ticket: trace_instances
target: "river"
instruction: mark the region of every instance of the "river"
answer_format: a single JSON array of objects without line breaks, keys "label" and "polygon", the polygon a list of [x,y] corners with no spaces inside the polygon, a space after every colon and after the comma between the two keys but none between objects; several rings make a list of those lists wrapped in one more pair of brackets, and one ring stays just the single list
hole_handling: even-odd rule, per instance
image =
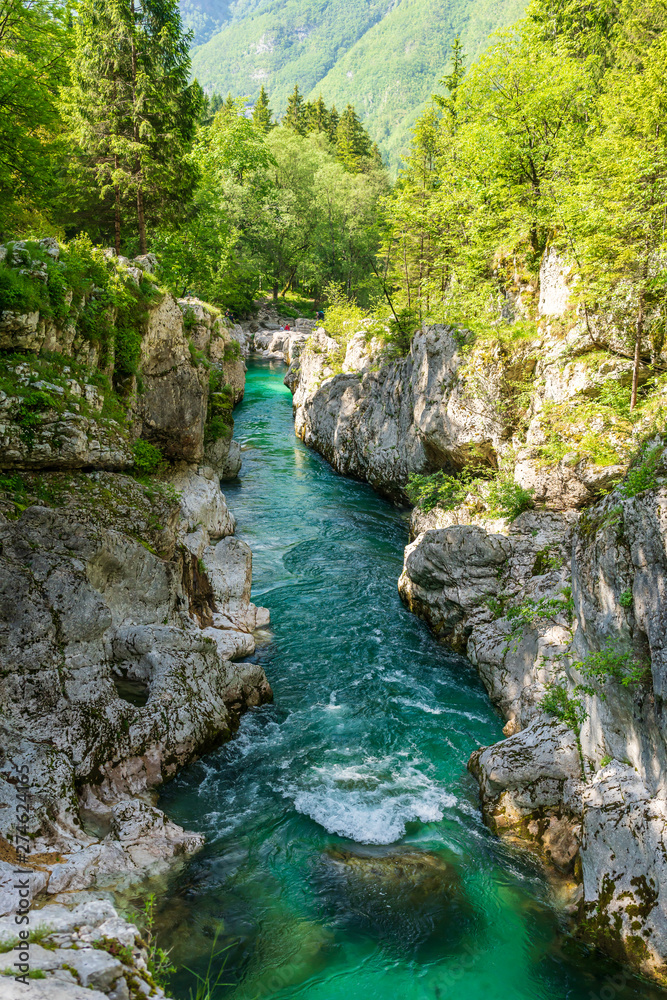
[{"label": "river", "polygon": [[[554,1000],[606,1000],[666,996],[564,937],[557,898],[540,866],[527,852],[497,840],[481,823],[475,782],[465,770],[471,750],[502,738],[501,725],[472,666],[434,641],[427,628],[401,605],[396,586],[407,536],[407,516],[361,484],[341,477],[293,436],[290,394],[283,384],[284,365],[265,361],[249,362],[245,399],[237,410],[235,436],[245,445],[242,478],[225,489],[241,535],[253,549],[254,600],[271,608],[273,640],[258,650],[275,693],[275,703],[244,715],[237,738],[182,772],[165,790],[159,803],[176,822],[206,834],[206,847],[172,876],[157,924],[175,962],[203,975],[214,947],[220,952],[210,966],[221,982],[218,996],[232,1000],[307,998],[311,1000]],[[171,993],[188,1000],[194,975],[183,968],[172,980]]]}]

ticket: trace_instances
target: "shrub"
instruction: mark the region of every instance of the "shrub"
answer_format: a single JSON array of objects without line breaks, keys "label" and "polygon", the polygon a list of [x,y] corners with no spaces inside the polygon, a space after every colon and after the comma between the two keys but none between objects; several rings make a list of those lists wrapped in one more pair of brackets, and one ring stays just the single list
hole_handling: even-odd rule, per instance
[{"label": "shrub", "polygon": [[46,305],[48,298],[45,287],[41,282],[32,280],[27,276],[4,263],[0,263],[0,312],[9,311],[20,313],[33,312],[42,308]]},{"label": "shrub", "polygon": [[654,488],[658,485],[657,474],[661,464],[663,449],[663,445],[657,445],[652,448],[643,448],[632,464],[623,483],[620,488],[620,492],[629,498],[633,498],[645,490]]},{"label": "shrub", "polygon": [[633,603],[633,593],[631,589],[627,589],[619,596],[619,602],[622,607],[627,609],[632,607]]},{"label": "shrub", "polygon": [[537,552],[532,571],[532,576],[537,576],[542,575],[554,570],[560,569],[563,565],[563,559],[561,555],[558,551],[554,551],[548,546]]},{"label": "shrub", "polygon": [[183,317],[183,322],[184,330],[187,331],[191,330],[197,323],[197,318],[195,313],[192,307],[188,306],[185,311]]},{"label": "shrub", "polygon": [[469,468],[467,467],[457,476],[447,474],[441,470],[429,475],[411,474],[404,488],[407,496],[411,503],[421,508],[424,512],[428,512],[436,507],[446,510],[453,509],[463,503],[468,495],[474,488],[474,480],[485,475],[487,471],[479,467]]},{"label": "shrub", "polygon": [[345,343],[352,334],[356,333],[367,313],[346,296],[344,289],[331,282],[323,291],[328,301],[324,324],[327,334],[331,337]]},{"label": "shrub", "polygon": [[[582,661],[572,664],[588,680],[601,684],[612,678],[626,687],[636,686],[645,682],[648,676],[649,664],[635,653],[615,646],[612,642],[608,642],[601,650],[590,654]],[[605,694],[589,685],[581,685],[580,689],[590,694],[597,694],[604,700]]]},{"label": "shrub", "polygon": [[169,975],[177,970],[171,961],[169,950],[165,950],[158,945],[155,928],[155,894],[150,894],[144,902],[142,918],[140,921],[144,939],[146,943],[148,971],[152,977],[156,985],[164,989],[168,986]]},{"label": "shrub", "polygon": [[540,704],[541,708],[547,713],[554,716],[578,733],[579,728],[586,718],[587,714],[580,699],[570,697],[565,686],[561,684],[551,683],[546,686],[546,692]]},{"label": "shrub", "polygon": [[28,388],[20,398],[14,413],[14,419],[20,428],[21,434],[30,452],[33,448],[35,436],[35,430],[42,422],[42,414],[51,409],[60,409],[63,404],[50,393],[45,391]]},{"label": "shrub", "polygon": [[161,450],[144,439],[140,438],[133,444],[134,464],[134,469],[137,474],[150,475],[156,473],[165,463]]},{"label": "shrub", "polygon": [[237,361],[241,356],[241,348],[239,342],[235,340],[230,340],[225,343],[224,349],[223,360],[226,362]]},{"label": "shrub", "polygon": [[205,443],[213,442],[222,438],[228,438],[232,436],[233,430],[233,422],[229,424],[224,416],[214,416],[208,422],[205,429]]},{"label": "shrub", "polygon": [[498,475],[490,487],[488,497],[489,510],[492,516],[505,517],[512,521],[525,511],[534,507],[534,490],[525,488],[516,483],[509,475]]}]

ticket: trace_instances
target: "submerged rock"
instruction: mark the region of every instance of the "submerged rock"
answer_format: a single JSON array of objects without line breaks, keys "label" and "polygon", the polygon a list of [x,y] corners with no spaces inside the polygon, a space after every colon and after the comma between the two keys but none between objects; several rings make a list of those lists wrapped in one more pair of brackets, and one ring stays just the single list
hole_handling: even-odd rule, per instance
[{"label": "submerged rock", "polygon": [[417,850],[376,849],[350,850],[331,848],[324,856],[316,876],[321,887],[320,892],[335,914],[337,924],[356,927],[358,931],[376,937],[387,946],[403,950],[428,949],[431,945],[439,951],[456,948],[469,926],[472,910],[462,885],[458,868],[437,853]]}]

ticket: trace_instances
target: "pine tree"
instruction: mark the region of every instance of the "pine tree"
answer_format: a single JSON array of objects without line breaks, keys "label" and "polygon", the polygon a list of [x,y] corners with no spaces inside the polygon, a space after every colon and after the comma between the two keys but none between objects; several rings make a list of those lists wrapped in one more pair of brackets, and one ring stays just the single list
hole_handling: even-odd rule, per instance
[{"label": "pine tree", "polygon": [[433,95],[434,102],[443,110],[447,109],[456,118],[456,98],[458,89],[465,76],[465,64],[466,56],[459,36],[457,36],[452,44],[452,71],[441,79],[439,83],[448,89],[448,98],[438,94]]},{"label": "pine tree", "polygon": [[223,100],[222,96],[218,93],[214,92],[210,98],[209,108],[211,117],[214,117],[223,105]]},{"label": "pine tree", "polygon": [[363,161],[368,159],[371,153],[371,143],[369,137],[359,119],[355,109],[352,105],[348,104],[340,119],[336,132],[336,142],[337,158],[349,173],[358,173],[362,168]]},{"label": "pine tree", "polygon": [[332,143],[335,145],[337,137],[337,130],[340,118],[334,103],[331,108],[328,115],[328,123],[326,131]]},{"label": "pine tree", "polygon": [[262,84],[259,96],[253,109],[252,117],[254,122],[267,134],[273,126],[272,115],[272,111],[269,105],[269,98]]},{"label": "pine tree", "polygon": [[321,94],[316,101],[307,105],[307,132],[328,132],[330,124],[330,115]]},{"label": "pine tree", "polygon": [[291,129],[298,134],[302,135],[306,135],[306,111],[304,101],[299,89],[298,84],[296,84],[292,93],[288,99],[287,107],[285,115],[283,119],[283,124]]},{"label": "pine tree", "polygon": [[199,84],[189,84],[188,37],[183,34],[176,0],[127,0],[82,0],[75,28],[75,48],[71,69],[72,81],[64,102],[85,160],[84,167],[102,197],[113,190],[116,251],[120,249],[121,204],[131,197],[135,200],[140,252],[147,252],[146,216],[162,220],[172,205],[181,204],[193,187],[194,174],[185,159],[204,98]]}]

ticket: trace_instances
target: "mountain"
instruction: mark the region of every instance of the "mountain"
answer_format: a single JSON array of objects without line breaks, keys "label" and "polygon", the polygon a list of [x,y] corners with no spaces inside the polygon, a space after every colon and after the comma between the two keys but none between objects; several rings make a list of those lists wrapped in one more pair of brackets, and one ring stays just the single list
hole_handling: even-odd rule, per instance
[{"label": "mountain", "polygon": [[450,65],[451,42],[459,34],[470,62],[484,47],[491,31],[517,21],[525,9],[526,0],[268,0],[181,0],[185,23],[194,29],[193,71],[207,91],[255,97],[263,83],[269,93],[274,113],[281,114],[295,82],[312,99],[321,93],[327,102],[340,108],[352,102],[392,168],[397,169],[414,121]]}]

